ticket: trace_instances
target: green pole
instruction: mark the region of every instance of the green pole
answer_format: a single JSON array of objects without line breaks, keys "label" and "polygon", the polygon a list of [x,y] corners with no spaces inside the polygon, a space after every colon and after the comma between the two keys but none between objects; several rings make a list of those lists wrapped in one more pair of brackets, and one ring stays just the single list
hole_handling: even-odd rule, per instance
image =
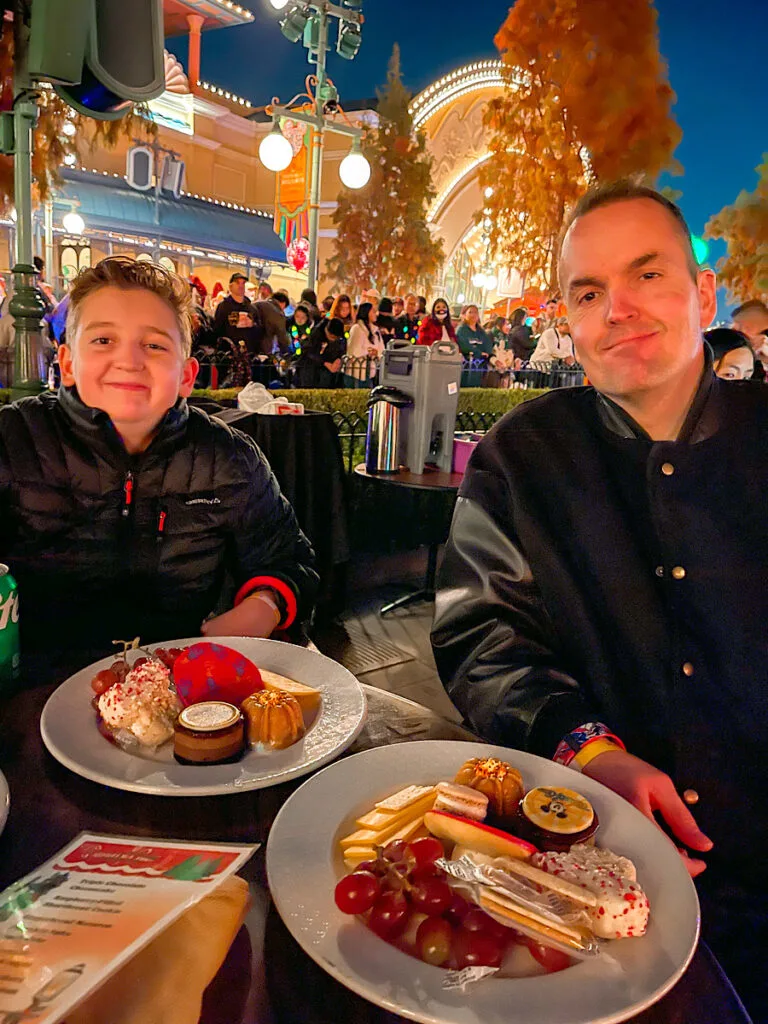
[{"label": "green pole", "polygon": [[33,264],[32,231],[31,160],[34,129],[37,117],[37,105],[27,67],[31,4],[26,0],[16,0],[14,7],[14,137],[14,192],[17,217],[16,228],[17,250],[13,269],[14,291],[8,310],[15,320],[14,392],[16,397],[39,394],[43,389],[46,372],[46,365],[41,323],[45,308],[42,298],[35,285],[37,274]]},{"label": "green pole", "polygon": [[328,14],[323,5],[318,9],[319,26],[317,56],[317,83],[315,95],[315,114],[320,122],[313,130],[312,162],[311,167],[309,223],[309,242],[310,248],[308,274],[308,288],[316,290],[318,271],[318,246],[322,169],[322,158],[325,130],[323,110],[326,80],[326,65],[328,34]]}]

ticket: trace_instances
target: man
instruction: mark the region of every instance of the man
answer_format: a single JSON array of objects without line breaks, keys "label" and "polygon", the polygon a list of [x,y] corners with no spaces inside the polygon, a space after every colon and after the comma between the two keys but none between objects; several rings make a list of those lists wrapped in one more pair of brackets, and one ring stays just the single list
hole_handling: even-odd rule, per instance
[{"label": "man", "polygon": [[278,626],[310,615],[317,582],[312,552],[260,451],[250,439],[186,405],[199,368],[191,356],[191,301],[187,282],[151,263],[114,256],[80,273],[71,291],[66,343],[58,348],[63,383],[59,391],[6,406],[0,413],[0,551],[18,581],[24,607],[21,624],[22,668],[33,681],[35,661],[72,670],[113,652],[112,640],[140,636],[145,643],[201,634],[267,636]]},{"label": "man", "polygon": [[261,337],[258,355],[264,357],[272,355],[276,348],[282,353],[288,352],[290,345],[290,340],[287,333],[285,311],[290,303],[289,295],[282,291],[273,293],[268,300],[257,300],[254,304],[257,320],[261,327]]},{"label": "man", "polygon": [[400,317],[404,311],[404,298],[397,296],[392,299],[393,310],[392,308],[392,314],[395,319]]},{"label": "man", "polygon": [[732,315],[732,320],[734,328],[741,331],[748,337],[756,359],[762,366],[764,370],[768,365],[768,339],[765,334],[768,330],[768,306],[760,300],[750,300],[737,308]]},{"label": "man", "polygon": [[404,312],[395,320],[395,337],[402,340],[406,340],[415,343],[418,336],[423,317],[418,312],[419,304],[417,296],[412,293],[405,295],[404,304]]},{"label": "man", "polygon": [[367,288],[361,292],[360,303],[368,302],[378,307],[380,301],[382,296],[380,291],[374,287]]},{"label": "man", "polygon": [[557,317],[558,303],[557,299],[550,297],[545,304],[545,314],[542,332],[557,325],[558,315]]},{"label": "man", "polygon": [[236,344],[243,341],[250,357],[260,354],[263,331],[253,305],[246,299],[245,290],[247,280],[246,276],[238,271],[231,275],[229,282],[229,293],[217,306],[214,318],[213,332],[217,340],[224,337],[228,338]]},{"label": "man", "polygon": [[270,284],[266,281],[262,281],[259,285],[258,292],[258,299],[262,301],[269,300],[273,294],[273,290]]},{"label": "man", "polygon": [[575,363],[573,345],[567,317],[561,317],[556,320],[553,326],[545,329],[539,337],[535,350],[530,356],[530,364],[535,365],[549,366],[554,360],[559,360],[570,366]]},{"label": "man", "polygon": [[[652,189],[624,182],[583,196],[567,222],[558,267],[575,348],[593,387],[557,390],[508,414],[477,447],[462,485],[438,586],[433,637],[434,654],[447,691],[475,729],[491,739],[569,763],[626,797],[650,819],[658,814],[694,877],[700,874],[704,932],[757,1019],[768,1020],[763,961],[768,942],[768,897],[755,879],[764,873],[768,839],[766,738],[768,729],[768,546],[764,512],[768,481],[768,391],[759,384],[718,380],[712,373],[701,335],[716,311],[715,273],[697,268],[687,227],[677,207]],[[690,790],[699,824],[679,794]]]}]

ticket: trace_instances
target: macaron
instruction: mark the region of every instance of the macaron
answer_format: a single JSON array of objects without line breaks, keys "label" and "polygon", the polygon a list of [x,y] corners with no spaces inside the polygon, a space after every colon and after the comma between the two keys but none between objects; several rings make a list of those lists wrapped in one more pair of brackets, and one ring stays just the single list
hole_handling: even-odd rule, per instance
[{"label": "macaron", "polygon": [[489,803],[488,796],[470,787],[450,782],[439,782],[436,787],[436,797],[433,809],[439,811],[443,811],[476,821],[483,821],[486,817]]}]

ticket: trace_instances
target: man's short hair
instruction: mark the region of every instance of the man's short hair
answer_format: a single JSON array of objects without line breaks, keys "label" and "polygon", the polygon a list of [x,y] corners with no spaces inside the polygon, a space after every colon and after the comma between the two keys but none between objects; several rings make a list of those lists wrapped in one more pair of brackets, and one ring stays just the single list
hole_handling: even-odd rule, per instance
[{"label": "man's short hair", "polygon": [[743,315],[752,312],[763,314],[768,316],[768,305],[760,299],[752,299],[744,303],[733,311],[732,315],[732,319],[737,319]]},{"label": "man's short hair", "polygon": [[43,259],[39,256],[33,256],[33,263],[36,269],[39,273],[43,273],[45,265]]},{"label": "man's short hair", "polygon": [[692,276],[696,281],[699,269],[693,248],[691,233],[680,208],[660,192],[649,186],[640,184],[628,179],[621,179],[616,181],[597,185],[589,189],[577,202],[567,215],[561,230],[558,252],[558,272],[563,242],[569,230],[577,220],[598,209],[620,202],[641,199],[648,199],[662,206],[673,219],[684,246],[688,267]]},{"label": "man's short hair", "polygon": [[71,345],[77,331],[84,301],[88,296],[105,287],[117,287],[125,290],[138,289],[150,291],[168,304],[173,312],[179,329],[184,357],[190,357],[192,341],[192,317],[193,307],[191,291],[188,283],[179,276],[150,261],[137,260],[129,256],[112,256],[101,260],[95,267],[83,269],[74,280],[70,293],[66,332]]},{"label": "man's short hair", "polygon": [[274,303],[278,303],[283,305],[287,307],[290,303],[290,299],[288,295],[285,291],[280,290],[271,294],[271,301]]}]

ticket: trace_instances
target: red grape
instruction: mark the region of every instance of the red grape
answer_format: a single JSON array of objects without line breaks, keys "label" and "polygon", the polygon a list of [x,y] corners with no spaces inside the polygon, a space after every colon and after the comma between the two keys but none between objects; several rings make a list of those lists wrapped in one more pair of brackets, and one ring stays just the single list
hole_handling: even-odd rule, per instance
[{"label": "red grape", "polygon": [[428,878],[421,880],[410,889],[410,898],[415,908],[431,916],[440,916],[451,906],[453,894],[446,882],[436,878]]},{"label": "red grape", "polygon": [[379,860],[368,860],[357,865],[356,870],[358,872],[368,872],[378,876],[383,876],[386,872],[388,867]]},{"label": "red grape", "polygon": [[453,925],[460,925],[473,906],[462,896],[457,892],[452,892],[452,900],[451,904],[444,913],[445,918]]},{"label": "red grape", "polygon": [[124,659],[119,659],[114,661],[110,667],[110,670],[118,677],[118,681],[123,681],[129,670],[129,667],[127,663]]},{"label": "red grape", "polygon": [[91,688],[96,694],[101,695],[108,689],[115,684],[120,681],[116,673],[110,669],[105,669],[98,672],[91,681]]},{"label": "red grape", "polygon": [[364,871],[357,871],[344,877],[337,883],[335,891],[335,901],[337,906],[343,913],[355,915],[365,913],[373,906],[379,895],[381,888],[378,878],[370,872]]},{"label": "red grape", "polygon": [[397,840],[389,843],[384,849],[383,854],[384,858],[392,862],[400,862],[405,860],[407,845],[405,841],[401,840]]},{"label": "red grape", "polygon": [[503,957],[503,947],[496,938],[489,934],[477,932],[469,932],[462,928],[456,934],[454,945],[454,950],[457,966],[460,970],[467,966],[480,966],[499,967]]},{"label": "red grape", "polygon": [[525,938],[525,942],[534,958],[550,973],[558,972],[570,966],[572,962],[571,958],[566,952],[543,945],[530,938]]},{"label": "red grape", "polygon": [[412,856],[416,863],[416,867],[420,867],[432,864],[439,858],[444,857],[445,853],[441,842],[436,837],[429,836],[417,839],[409,843],[406,852]]},{"label": "red grape", "polygon": [[144,656],[139,658],[134,662],[132,664],[131,669],[139,668],[148,663],[150,659]]},{"label": "red grape", "polygon": [[480,908],[474,907],[467,912],[462,921],[462,927],[469,932],[491,936],[503,944],[507,942],[510,936],[510,930],[495,920]]},{"label": "red grape", "polygon": [[416,934],[416,952],[422,961],[435,966],[442,966],[450,958],[453,935],[453,930],[448,922],[440,918],[428,917],[420,925]]},{"label": "red grape", "polygon": [[409,915],[409,905],[404,895],[400,892],[389,890],[380,895],[374,904],[368,922],[369,926],[374,933],[386,940],[394,939],[405,929]]}]

